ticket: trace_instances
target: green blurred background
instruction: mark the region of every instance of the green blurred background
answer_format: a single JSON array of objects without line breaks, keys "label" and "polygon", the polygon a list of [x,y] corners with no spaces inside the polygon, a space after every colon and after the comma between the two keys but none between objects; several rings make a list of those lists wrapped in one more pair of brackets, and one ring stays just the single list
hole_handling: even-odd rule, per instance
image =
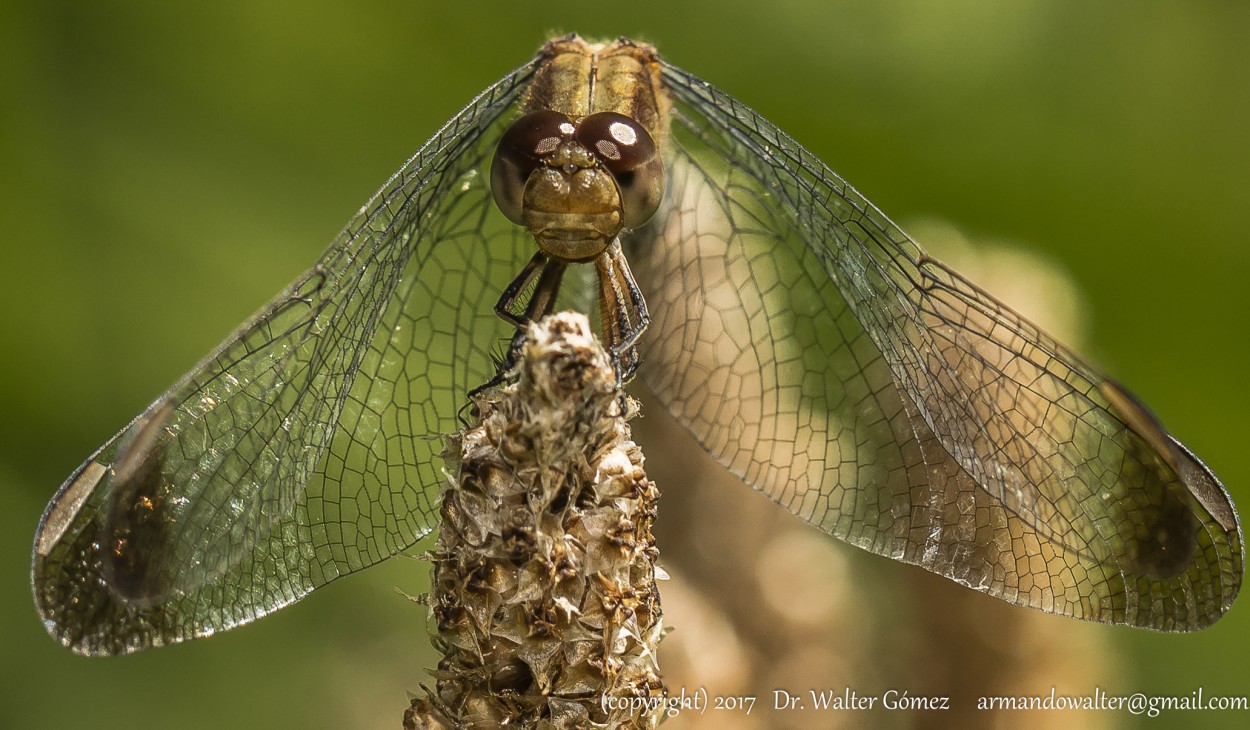
[{"label": "green blurred background", "polygon": [[[796,137],[902,224],[937,216],[975,237],[1012,240],[1055,261],[1080,289],[1092,359],[1132,389],[1223,478],[1243,508],[1250,504],[1250,460],[1247,456],[1246,211],[1250,211],[1250,5],[1238,2],[685,2],[575,3],[273,2],[0,2],[0,482],[5,500],[0,527],[0,723],[4,727],[397,727],[406,699],[432,662],[422,610],[393,591],[421,592],[428,566],[401,557],[330,588],[270,619],[210,640],[115,660],[78,659],[48,640],[36,619],[28,588],[30,542],[47,498],[76,465],[317,256],[352,214],[407,156],[479,90],[530,55],[551,31],[645,38],[675,62],[739,97]],[[1118,685],[1146,692],[1250,695],[1250,607],[1238,604],[1227,618],[1199,636],[1170,636],[1067,622],[1072,631],[1107,631],[1122,649]],[[1171,714],[1165,723],[1242,727],[1246,712]]]}]

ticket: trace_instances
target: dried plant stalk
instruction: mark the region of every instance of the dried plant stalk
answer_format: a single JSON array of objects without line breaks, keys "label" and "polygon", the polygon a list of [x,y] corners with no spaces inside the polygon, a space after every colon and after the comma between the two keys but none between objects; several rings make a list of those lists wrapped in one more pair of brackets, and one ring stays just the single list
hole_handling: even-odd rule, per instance
[{"label": "dried plant stalk", "polygon": [[656,550],[651,528],[659,493],[642,468],[643,454],[631,440],[624,410],[636,410],[617,387],[612,364],[581,314],[556,314],[530,327],[514,383],[476,397],[477,425],[449,439],[445,457],[453,480],[443,494],[441,534],[432,556],[434,567],[432,610],[439,631],[434,641],[444,656],[434,674],[436,685],[405,714],[405,727],[654,728],[662,713],[664,690],[656,660],[662,616],[655,580]]}]

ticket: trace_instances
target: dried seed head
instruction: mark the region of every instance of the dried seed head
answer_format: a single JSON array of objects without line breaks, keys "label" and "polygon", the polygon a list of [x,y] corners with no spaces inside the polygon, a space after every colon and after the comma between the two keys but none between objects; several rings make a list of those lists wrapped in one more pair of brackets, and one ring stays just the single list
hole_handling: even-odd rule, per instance
[{"label": "dried seed head", "polygon": [[[617,388],[612,363],[594,338],[584,316],[559,314],[529,328],[515,384],[480,395],[475,408],[480,417],[474,427],[448,440],[448,471],[457,479],[444,490],[442,533],[431,558],[434,565],[433,612],[439,632],[436,642],[446,653],[434,674],[437,687],[413,702],[404,727],[655,728],[665,692],[656,661],[662,615],[655,583],[656,552],[650,530],[659,493],[643,472],[641,451],[632,443],[623,413],[636,410]],[[604,698],[654,700],[649,711],[636,704],[603,702]]]}]

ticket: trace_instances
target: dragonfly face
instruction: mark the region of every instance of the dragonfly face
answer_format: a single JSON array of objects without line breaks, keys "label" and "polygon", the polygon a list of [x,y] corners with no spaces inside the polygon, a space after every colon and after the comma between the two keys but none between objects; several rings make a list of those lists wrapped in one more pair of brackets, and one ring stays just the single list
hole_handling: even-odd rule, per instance
[{"label": "dragonfly face", "polygon": [[437,527],[437,435],[455,430],[466,392],[497,375],[493,352],[522,322],[558,308],[599,308],[602,330],[623,377],[634,374],[725,467],[811,525],[862,548],[919,566],[1018,605],[1081,618],[1167,630],[1202,629],[1227,612],[1241,585],[1243,554],[1238,514],[1218,479],[1129,393],[993,298],[926,254],[889,219],[801,146],[739,102],[632,42],[592,46],[572,37],[553,41],[534,59],[492,85],[434,136],[367,204],[316,264],[80,467],[51,499],[35,539],[32,574],[36,603],[51,635],[80,654],[122,653],[222,631],[289,604],[322,585],[394,555]]}]

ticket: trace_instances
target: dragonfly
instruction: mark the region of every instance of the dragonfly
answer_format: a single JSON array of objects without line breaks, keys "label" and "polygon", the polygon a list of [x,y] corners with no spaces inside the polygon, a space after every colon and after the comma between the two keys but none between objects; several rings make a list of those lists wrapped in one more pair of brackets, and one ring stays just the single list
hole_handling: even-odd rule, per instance
[{"label": "dragonfly", "polygon": [[35,603],[50,636],[80,655],[121,654],[210,635],[252,621],[414,545],[437,527],[440,435],[455,431],[467,392],[500,379],[515,355],[518,327],[557,309],[595,310],[620,379],[638,381],[726,468],[807,523],[856,547],[920,567],[1013,604],[1076,618],[1169,631],[1204,629],[1229,611],[1243,579],[1243,545],[1238,513],[1221,481],[1130,392],[1006,306],[928,254],[882,212],[808,151],[746,105],[632,40],[592,44],[575,35],[550,40],[537,55],[483,91],[421,147],[355,215],[320,259],[80,466],[52,497],[34,536],[32,578]]}]

